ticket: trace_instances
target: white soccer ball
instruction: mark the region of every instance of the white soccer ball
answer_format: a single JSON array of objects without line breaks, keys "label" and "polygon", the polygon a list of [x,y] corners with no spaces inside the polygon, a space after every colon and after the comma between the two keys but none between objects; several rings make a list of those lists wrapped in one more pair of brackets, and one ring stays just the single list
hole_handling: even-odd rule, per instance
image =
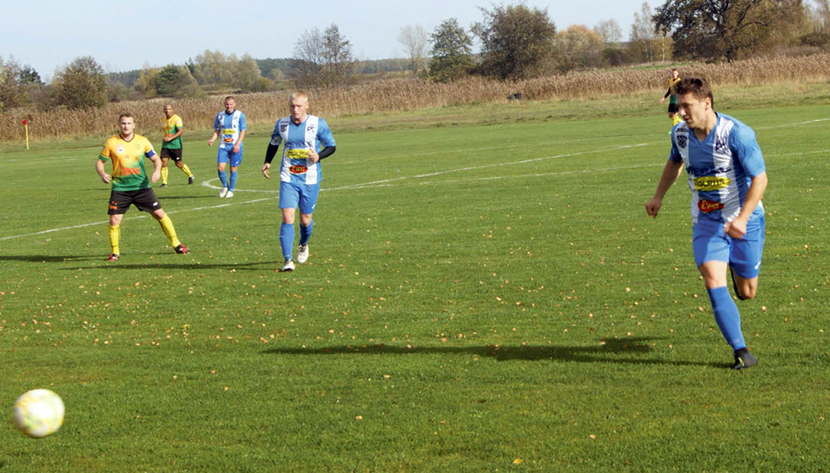
[{"label": "white soccer ball", "polygon": [[65,409],[62,399],[53,391],[46,389],[35,389],[25,393],[18,398],[14,405],[14,422],[16,427],[25,434],[34,438],[42,438],[55,432],[62,426]]}]

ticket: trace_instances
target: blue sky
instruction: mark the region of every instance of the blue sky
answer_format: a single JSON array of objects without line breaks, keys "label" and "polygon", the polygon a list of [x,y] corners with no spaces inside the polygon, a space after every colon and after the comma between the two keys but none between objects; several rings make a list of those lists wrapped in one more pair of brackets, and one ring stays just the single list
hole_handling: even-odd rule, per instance
[{"label": "blue sky", "polygon": [[[4,7],[3,27],[0,31],[0,57],[7,60],[12,56],[21,64],[31,64],[44,78],[53,76],[55,70],[79,56],[92,55],[109,73],[172,63],[181,64],[207,49],[240,55],[247,53],[256,58],[291,57],[297,37],[307,30],[316,27],[323,29],[334,23],[352,44],[354,55],[361,59],[379,59],[406,56],[396,39],[401,27],[407,25],[420,25],[430,32],[445,19],[455,18],[466,28],[483,18],[478,6],[489,8],[506,3],[487,0],[361,0],[357,1],[313,0],[302,2],[271,1],[155,0],[124,1],[118,0],[29,0],[14,2],[13,7]],[[549,1],[525,0],[526,5],[546,9],[559,30],[573,24],[583,24],[592,27],[603,20],[613,18],[621,25],[624,37],[628,36],[634,13],[641,8],[643,0],[561,0]],[[649,1],[652,9],[663,2]]]}]

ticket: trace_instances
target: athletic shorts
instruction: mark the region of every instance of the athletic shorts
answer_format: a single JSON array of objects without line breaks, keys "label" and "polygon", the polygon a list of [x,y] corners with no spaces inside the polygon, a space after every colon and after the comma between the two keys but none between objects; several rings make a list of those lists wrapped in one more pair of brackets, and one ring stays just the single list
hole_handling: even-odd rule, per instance
[{"label": "athletic shorts", "polygon": [[172,149],[174,148],[162,148],[159,156],[163,159],[171,159],[175,162],[178,162],[182,160],[182,148]]},{"label": "athletic shorts", "polygon": [[230,163],[230,167],[237,167],[241,165],[243,154],[243,150],[241,146],[238,153],[233,153],[231,147],[230,149],[220,148],[218,151],[217,159],[217,163]]},{"label": "athletic shorts", "polygon": [[668,113],[677,113],[679,112],[679,108],[676,103],[670,103],[668,106]]},{"label": "athletic shorts", "polygon": [[301,214],[312,214],[316,206],[320,188],[320,184],[308,185],[281,181],[279,195],[279,208],[282,209],[299,207]]},{"label": "athletic shorts", "polygon": [[152,188],[130,191],[111,191],[109,206],[108,215],[125,214],[131,205],[135,205],[140,211],[152,212],[162,208]]},{"label": "athletic shorts", "polygon": [[694,227],[693,245],[695,261],[698,267],[709,261],[720,261],[728,263],[736,274],[746,280],[759,276],[765,237],[765,219],[762,217],[750,219],[747,226],[747,232],[743,239],[735,239],[725,234],[723,223],[713,222],[709,220],[701,219]]}]

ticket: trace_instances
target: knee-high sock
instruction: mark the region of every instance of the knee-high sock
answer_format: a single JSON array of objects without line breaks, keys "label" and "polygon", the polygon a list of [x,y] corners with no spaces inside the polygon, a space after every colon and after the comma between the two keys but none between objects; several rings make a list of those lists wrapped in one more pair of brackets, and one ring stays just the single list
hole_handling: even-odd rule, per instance
[{"label": "knee-high sock", "polygon": [[734,350],[738,350],[746,347],[745,341],[741,329],[741,323],[739,311],[726,286],[716,288],[707,290],[713,309],[717,324],[727,342],[731,345]]},{"label": "knee-high sock", "polygon": [[186,164],[182,163],[182,165],[181,170],[189,177],[193,176],[192,175],[192,173],[189,168]]},{"label": "knee-high sock", "polygon": [[120,254],[120,249],[119,245],[120,239],[120,224],[115,226],[109,225],[108,228],[108,234],[111,247],[112,251],[110,252],[113,254]]},{"label": "knee-high sock", "polygon": [[293,244],[295,236],[294,224],[282,223],[280,230],[280,240],[281,246],[283,253],[284,259],[293,259],[292,256]]},{"label": "knee-high sock", "polygon": [[168,180],[168,168],[166,167],[162,167],[160,172],[162,184],[167,184]]},{"label": "knee-high sock", "polygon": [[231,171],[230,176],[229,186],[228,186],[230,191],[233,191],[235,188],[237,180],[237,171]]},{"label": "knee-high sock", "polygon": [[181,243],[177,237],[175,229],[171,220],[167,214],[159,221],[159,223],[162,229],[165,234],[170,240],[171,246],[174,248],[180,245]]},{"label": "knee-high sock", "polygon": [[313,220],[311,220],[308,226],[300,225],[300,234],[299,245],[303,246],[307,244],[313,231]]},{"label": "knee-high sock", "polygon": [[218,176],[222,184],[223,188],[228,188],[228,181],[226,171],[218,171]]}]

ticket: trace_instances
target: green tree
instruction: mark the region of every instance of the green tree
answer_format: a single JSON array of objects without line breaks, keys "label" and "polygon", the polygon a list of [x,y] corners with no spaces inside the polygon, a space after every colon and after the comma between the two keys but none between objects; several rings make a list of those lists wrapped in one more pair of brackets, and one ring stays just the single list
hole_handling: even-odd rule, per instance
[{"label": "green tree", "polygon": [[192,75],[188,67],[181,66],[177,66],[171,64],[159,69],[155,79],[155,89],[158,94],[164,96],[171,96],[179,98],[198,96],[202,95],[196,80]]},{"label": "green tree", "polygon": [[54,99],[58,105],[62,105],[70,109],[78,109],[99,108],[107,103],[109,96],[109,89],[107,79],[101,66],[91,56],[77,57],[68,66],[57,72],[54,81]]},{"label": "green tree", "polygon": [[655,58],[655,51],[657,47],[655,30],[655,26],[653,22],[653,14],[648,2],[644,1],[639,12],[634,12],[634,19],[629,37],[629,44],[630,56],[637,62],[652,62]]},{"label": "green tree", "polygon": [[560,51],[566,55],[571,66],[570,68],[579,68],[596,67],[600,65],[602,54],[602,37],[594,30],[590,29],[586,26],[577,24],[571,25],[564,31],[560,31],[557,35],[557,39],[559,43]]},{"label": "green tree", "polygon": [[323,69],[326,85],[337,85],[346,83],[354,63],[354,59],[351,50],[351,44],[339,31],[337,24],[333,24],[323,33],[323,46],[322,55],[324,60]]},{"label": "green tree", "polygon": [[472,57],[472,39],[465,29],[459,25],[455,18],[444,20],[429,37],[432,44],[432,58],[429,64],[429,77],[435,81],[448,82],[465,76],[474,65]]},{"label": "green tree", "polygon": [[541,10],[535,7],[530,8],[523,4],[504,6],[496,6],[491,10],[480,8],[484,16],[484,21],[474,24],[472,31],[482,44],[483,60],[480,68],[484,74],[505,79],[521,79],[535,76],[540,73],[545,62],[551,59],[555,52],[556,27],[549,17],[547,10]]},{"label": "green tree", "polygon": [[785,29],[803,19],[804,10],[801,0],[667,0],[662,6],[658,7],[653,18],[657,30],[671,34],[674,43],[674,50],[680,55],[692,58],[717,59],[724,58],[729,62],[769,47],[771,34],[777,29]]}]

